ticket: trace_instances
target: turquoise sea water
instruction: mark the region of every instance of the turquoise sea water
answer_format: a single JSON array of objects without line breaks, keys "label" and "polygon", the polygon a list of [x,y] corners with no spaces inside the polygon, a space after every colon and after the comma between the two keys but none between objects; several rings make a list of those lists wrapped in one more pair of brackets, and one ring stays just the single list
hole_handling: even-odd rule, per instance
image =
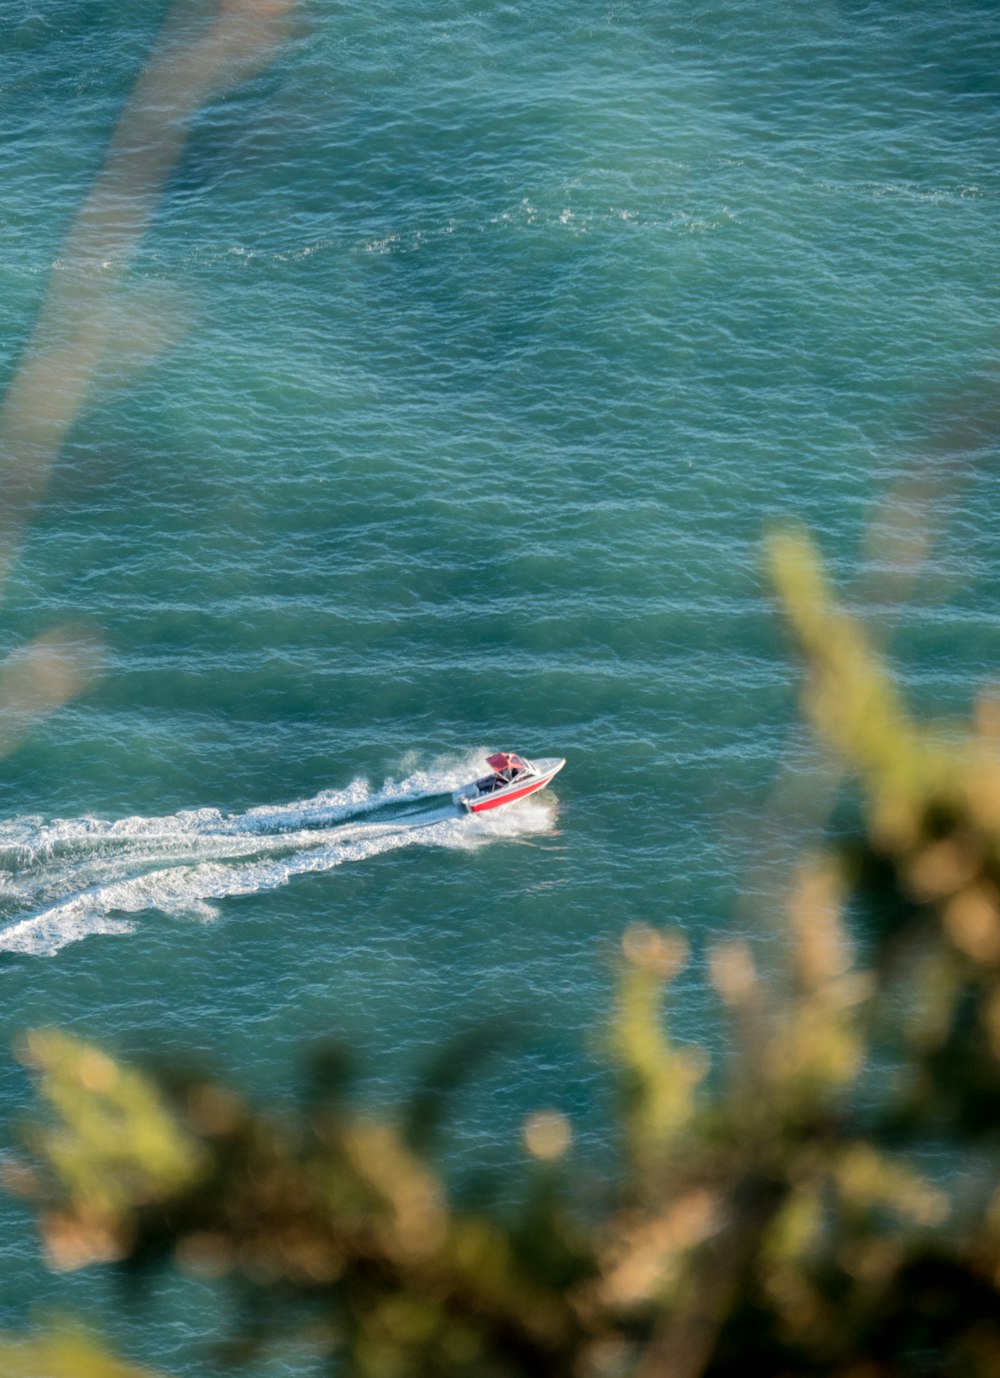
[{"label": "turquoise sea water", "polygon": [[[65,627],[100,644],[101,675],[26,734],[0,765],[0,978],[4,1037],[52,1021],[120,1050],[205,1059],[260,1096],[290,1097],[302,1043],[344,1036],[361,1050],[371,1099],[390,1106],[441,1040],[490,1016],[517,1027],[457,1106],[457,1150],[472,1164],[516,1159],[520,1118],[542,1104],[569,1112],[583,1144],[600,1141],[606,1083],[592,1049],[608,1003],[608,953],[631,918],[679,925],[693,948],[673,1014],[682,1039],[715,1038],[703,954],[720,933],[766,928],[790,858],[809,828],[771,803],[776,781],[804,780],[810,751],[794,710],[796,680],[761,566],[763,533],[786,518],[812,527],[845,593],[889,642],[904,687],[922,712],[960,716],[1000,666],[997,450],[1000,275],[1000,22],[992,0],[495,3],[298,4],[246,68],[226,67],[181,124],[147,124],[130,93],[143,69],[168,71],[160,95],[184,87],[184,46],[208,32],[212,7],[188,0],[158,40],[164,4],[10,0],[0,65],[0,275],[5,491],[15,492],[22,460],[8,415],[32,361],[43,360],[34,413],[58,413],[79,368],[87,383],[16,526],[0,608],[0,651]],[[111,1285],[99,1272],[64,1281],[47,1275],[19,1206],[2,1202],[0,1325],[22,1325],[36,1304],[57,1301],[103,1322]],[[180,1375],[197,1372],[210,1299],[201,1284],[176,1282],[139,1318],[106,1322],[124,1351]],[[496,746],[569,761],[550,793],[486,823],[451,813],[446,798]],[[99,191],[116,128],[134,131],[133,179]],[[8,1057],[0,1065],[0,1105],[10,1125],[29,1103],[26,1074]],[[105,218],[80,238],[81,210],[96,193]],[[904,554],[917,539],[927,547],[913,581]]]}]

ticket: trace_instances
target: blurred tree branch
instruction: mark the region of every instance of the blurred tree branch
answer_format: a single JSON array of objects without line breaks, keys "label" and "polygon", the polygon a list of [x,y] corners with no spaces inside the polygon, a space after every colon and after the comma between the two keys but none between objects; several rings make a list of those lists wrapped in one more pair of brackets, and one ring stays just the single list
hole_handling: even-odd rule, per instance
[{"label": "blurred tree branch", "polygon": [[6,1378],[159,1378],[153,1371],[126,1363],[114,1357],[91,1337],[77,1328],[64,1327],[53,1334],[38,1338],[20,1339],[0,1338],[0,1369]]},{"label": "blurred tree branch", "polygon": [[[120,281],[150,224],[168,178],[183,150],[190,120],[209,94],[248,77],[279,45],[296,0],[219,0],[214,9],[190,0],[175,0],[158,40],[125,107],[102,166],[67,235],[33,331],[0,408],[0,588],[6,581],[33,513],[44,498],[51,471],[72,428],[84,410],[103,366],[116,347],[148,354],[167,343],[161,327],[141,318],[158,304],[129,300],[129,326],[124,332],[118,302]],[[99,640],[93,630],[67,626],[52,630],[20,650],[15,661],[0,667],[0,757],[12,750],[28,728],[90,685],[97,673]],[[61,671],[54,673],[52,647],[58,641]],[[13,678],[17,690],[6,693]]]},{"label": "blurred tree branch", "polygon": [[[296,1117],[252,1109],[230,1088],[203,1078],[154,1079],[63,1033],[35,1032],[22,1047],[50,1113],[30,1136],[31,1159],[7,1169],[10,1186],[35,1199],[51,1265],[67,1269],[109,1259],[138,1277],[166,1267],[222,1280],[254,1320],[237,1335],[243,1358],[299,1329],[329,1357],[330,1372],[365,1378],[729,1378],[748,1371],[815,1378],[994,1378],[1000,1370],[1000,873],[1000,760],[995,711],[985,704],[966,740],[916,723],[859,624],[836,605],[811,542],[787,532],[771,544],[773,575],[806,665],[805,710],[864,788],[863,827],[803,862],[787,902],[787,955],[781,969],[761,971],[747,942],[730,940],[709,952],[709,971],[731,1029],[728,1057],[710,1072],[705,1054],[669,1039],[663,1001],[688,952],[682,937],[637,924],[625,932],[606,1048],[618,1075],[620,1174],[597,1193],[572,1155],[572,1125],[552,1109],[528,1117],[519,1208],[474,1210],[456,1204],[432,1159],[427,1126],[441,1123],[441,1097],[462,1080],[460,1044],[398,1125],[354,1110],[337,1075],[320,1079]],[[917,1166],[930,1151],[938,1167],[931,1178]],[[122,1372],[97,1359],[94,1378]],[[872,960],[860,965],[851,929]]]}]

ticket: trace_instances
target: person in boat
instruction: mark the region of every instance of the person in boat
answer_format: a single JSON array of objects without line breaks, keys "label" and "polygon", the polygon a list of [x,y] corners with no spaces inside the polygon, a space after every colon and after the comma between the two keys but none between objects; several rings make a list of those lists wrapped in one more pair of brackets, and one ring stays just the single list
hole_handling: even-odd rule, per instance
[{"label": "person in boat", "polygon": [[485,789],[480,781],[480,792],[488,792],[501,788],[511,783],[528,769],[525,764],[515,753],[498,753],[487,758],[487,763],[493,767],[494,773]]}]

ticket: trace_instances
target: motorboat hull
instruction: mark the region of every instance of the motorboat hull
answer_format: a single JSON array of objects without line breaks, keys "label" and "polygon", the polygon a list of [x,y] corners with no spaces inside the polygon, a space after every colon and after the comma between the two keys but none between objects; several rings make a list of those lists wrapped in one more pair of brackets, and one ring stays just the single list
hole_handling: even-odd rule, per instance
[{"label": "motorboat hull", "polygon": [[503,787],[481,792],[478,782],[473,782],[453,793],[454,802],[472,813],[480,813],[516,802],[545,788],[565,764],[565,758],[551,758],[534,763],[525,761],[529,771]]}]

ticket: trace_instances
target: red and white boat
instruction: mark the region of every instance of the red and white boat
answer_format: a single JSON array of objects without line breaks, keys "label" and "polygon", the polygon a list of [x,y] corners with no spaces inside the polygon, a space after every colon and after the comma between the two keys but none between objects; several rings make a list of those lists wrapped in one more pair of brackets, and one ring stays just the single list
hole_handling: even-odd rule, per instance
[{"label": "red and white boat", "polygon": [[549,758],[533,763],[514,753],[501,752],[487,757],[487,763],[492,769],[492,773],[454,791],[453,798],[455,803],[474,813],[496,808],[524,798],[544,788],[565,765],[565,758]]}]

